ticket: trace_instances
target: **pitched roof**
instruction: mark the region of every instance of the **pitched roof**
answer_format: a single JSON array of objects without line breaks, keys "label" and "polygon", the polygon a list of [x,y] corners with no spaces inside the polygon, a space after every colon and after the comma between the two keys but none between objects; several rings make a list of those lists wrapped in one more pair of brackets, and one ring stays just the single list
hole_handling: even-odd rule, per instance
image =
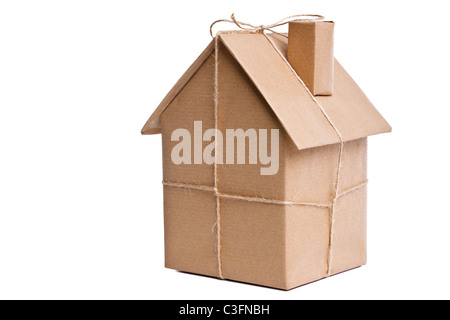
[{"label": "pitched roof", "polygon": [[[272,41],[268,40],[265,36],[258,33],[238,32],[220,33],[219,38],[244,70],[263,96],[298,149],[303,149],[340,142],[339,137],[307,90],[298,80],[285,59],[287,50],[287,39],[276,35],[270,35]],[[343,140],[347,141],[385,132],[391,131],[391,127],[379,113],[354,81],[337,61],[335,61],[334,82],[334,91],[332,96],[316,96],[315,98],[342,135]],[[164,99],[147,122],[142,130],[142,134],[153,134],[161,132],[160,123],[160,116],[214,50],[214,42],[211,42],[208,46],[180,79]]]}]

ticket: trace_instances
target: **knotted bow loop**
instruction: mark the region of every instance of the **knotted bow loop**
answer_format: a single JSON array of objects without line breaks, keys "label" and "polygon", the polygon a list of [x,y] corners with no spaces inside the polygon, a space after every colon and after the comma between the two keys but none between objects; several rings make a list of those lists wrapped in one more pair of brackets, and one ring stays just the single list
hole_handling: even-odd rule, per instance
[{"label": "knotted bow loop", "polygon": [[235,17],[234,12],[229,19],[220,19],[213,22],[210,27],[210,34],[214,39],[213,29],[214,25],[218,23],[225,22],[234,24],[240,29],[246,31],[258,32],[262,33],[267,30],[285,37],[285,35],[281,33],[274,31],[273,28],[281,26],[289,23],[295,21],[322,21],[325,19],[322,15],[310,14],[301,14],[289,16],[282,19],[272,24],[256,26],[246,22],[238,21]]}]

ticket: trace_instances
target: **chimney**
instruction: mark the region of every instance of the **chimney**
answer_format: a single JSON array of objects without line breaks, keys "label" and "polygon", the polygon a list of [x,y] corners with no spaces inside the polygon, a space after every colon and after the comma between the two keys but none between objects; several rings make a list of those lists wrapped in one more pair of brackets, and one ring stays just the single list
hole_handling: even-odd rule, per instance
[{"label": "chimney", "polygon": [[293,68],[306,85],[313,95],[332,95],[333,91],[334,73],[333,37],[334,31],[334,22],[328,21],[294,21],[289,23],[288,44],[287,59]]}]

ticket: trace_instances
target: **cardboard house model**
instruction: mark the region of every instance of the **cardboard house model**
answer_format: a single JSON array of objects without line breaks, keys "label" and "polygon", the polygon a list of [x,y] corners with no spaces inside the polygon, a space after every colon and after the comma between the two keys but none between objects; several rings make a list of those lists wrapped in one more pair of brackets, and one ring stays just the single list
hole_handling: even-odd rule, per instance
[{"label": "cardboard house model", "polygon": [[[334,22],[293,21],[289,23],[288,35],[257,31],[221,31],[212,41],[166,96],[142,129],[143,134],[162,134],[165,246],[165,267],[182,271],[283,289],[289,289],[366,264],[367,136],[391,131],[390,127],[354,81],[334,58],[333,51]],[[261,169],[269,166],[261,157],[255,160],[252,154],[265,148],[252,148],[253,134],[260,133],[267,128],[266,141],[279,156],[276,174],[263,174]],[[230,129],[244,131],[245,161],[233,161],[238,153],[238,138],[226,141]],[[186,147],[179,155],[185,160],[174,163],[172,155],[183,140],[174,133],[178,128],[190,133],[193,141],[184,141]],[[208,152],[215,160],[213,164],[204,157]],[[278,141],[271,140],[274,136],[274,128],[279,132]],[[225,154],[232,145],[231,156]]]}]

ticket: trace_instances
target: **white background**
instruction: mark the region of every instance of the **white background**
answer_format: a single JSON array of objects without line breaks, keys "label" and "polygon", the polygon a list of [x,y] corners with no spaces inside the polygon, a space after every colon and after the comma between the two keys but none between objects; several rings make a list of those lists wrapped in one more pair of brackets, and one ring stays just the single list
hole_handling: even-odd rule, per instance
[{"label": "white background", "polygon": [[[0,1],[0,298],[51,299],[293,299],[386,299],[449,298],[450,272],[449,147],[450,107],[447,96],[450,86],[450,50],[445,1],[233,1]],[[319,13],[336,22],[335,55],[354,78],[393,127],[393,133],[369,138],[369,261],[367,266],[287,292],[177,272],[163,267],[163,230],[161,136],[141,136],[139,130],[170,88],[210,41],[209,26],[214,19],[228,18],[233,11],[239,19],[260,25],[297,13]]]}]

